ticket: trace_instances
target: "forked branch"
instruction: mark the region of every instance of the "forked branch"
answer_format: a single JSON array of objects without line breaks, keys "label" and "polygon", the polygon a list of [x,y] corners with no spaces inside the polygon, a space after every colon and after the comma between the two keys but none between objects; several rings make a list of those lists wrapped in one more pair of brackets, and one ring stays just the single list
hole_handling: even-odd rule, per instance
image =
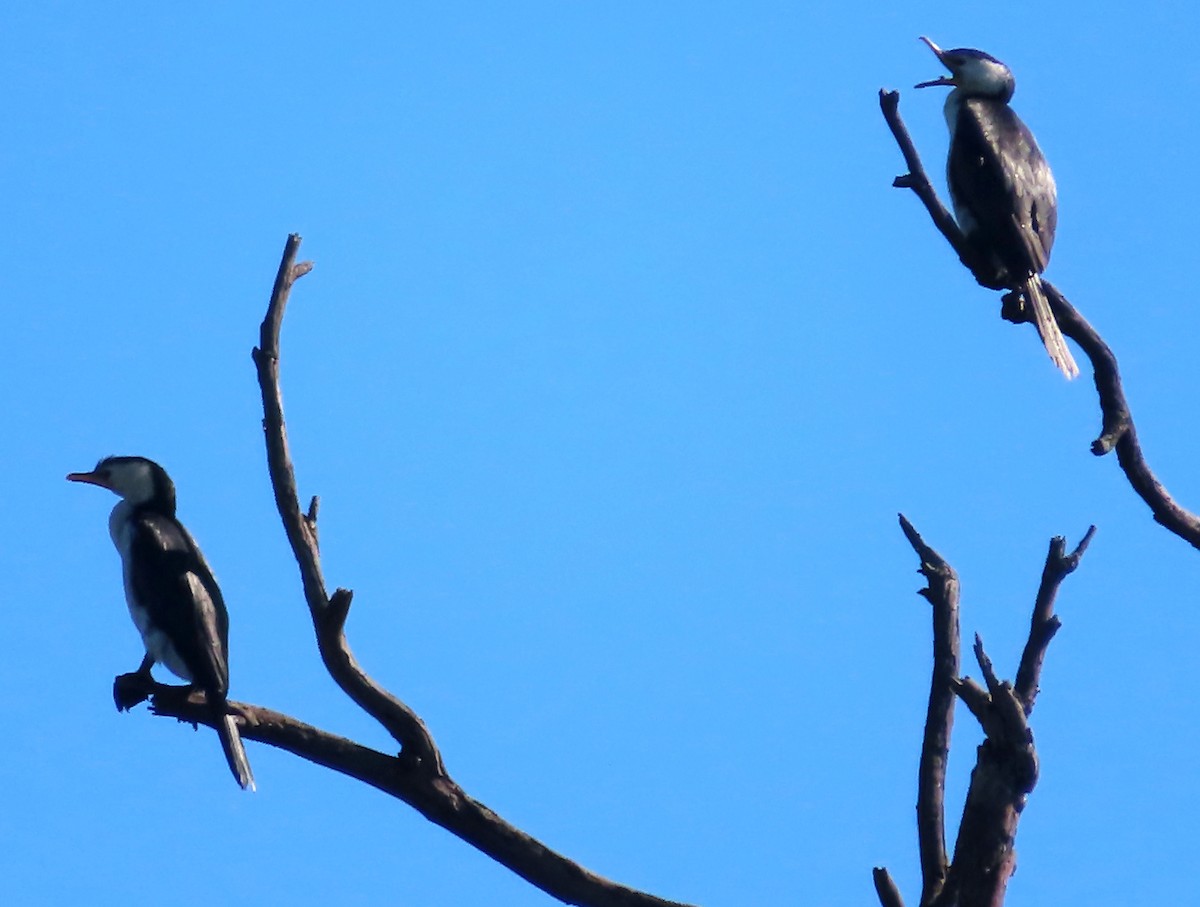
[{"label": "forked branch", "polygon": [[[268,466],[277,506],[297,563],[322,659],[333,679],[359,707],[376,719],[401,746],[398,756],[380,752],[262,706],[229,701],[243,738],[266,743],[356,779],[398,799],[558,900],[583,907],[687,907],[680,904],[617,884],[583,868],[507,822],[465,792],[447,774],[441,756],[427,728],[413,710],[373,680],[355,660],[344,633],[352,596],[349,590],[337,589],[329,596],[321,569],[317,536],[317,498],[313,498],[306,513],[301,508],[287,439],[279,377],[281,323],[293,282],[311,270],[311,263],[296,263],[301,237],[292,235],[288,238],[254,357],[262,394]],[[213,718],[202,697],[186,689],[134,678],[135,689],[124,689],[129,698],[150,698],[154,713],[212,727]]]},{"label": "forked branch", "polygon": [[[1002,905],[1008,879],[1015,867],[1015,838],[1020,814],[1037,780],[1038,763],[1028,716],[1032,712],[1045,651],[1060,624],[1052,609],[1057,589],[1079,562],[1095,531],[1092,526],[1074,551],[1067,555],[1063,538],[1052,540],[1035,601],[1029,636],[1014,685],[999,679],[978,635],[973,648],[985,685],[956,676],[959,645],[957,578],[948,563],[927,544],[901,514],[902,529],[921,561],[920,571],[930,584],[919,593],[933,604],[935,662],[919,772],[918,827],[922,874],[921,907],[998,907]],[[960,697],[984,730],[985,740],[978,750],[952,860],[946,860],[943,838],[944,804],[941,787],[944,783],[953,707],[944,705],[945,696]],[[899,891],[885,869],[874,870],[875,887],[883,907],[902,907]],[[946,674],[951,651],[956,673]]]},{"label": "forked branch", "polygon": [[[246,721],[245,737],[264,741],[359,779],[406,802],[427,817],[551,895],[569,904],[632,907],[680,907],[672,902],[616,884],[581,867],[511,825],[464,792],[447,774],[440,753],[424,724],[412,709],[374,681],[353,658],[344,631],[352,596],[349,590],[339,589],[328,596],[320,564],[316,527],[317,506],[315,497],[306,514],[301,508],[284,419],[279,374],[281,325],[292,284],[311,269],[310,263],[295,263],[301,239],[293,234],[288,238],[257,346],[253,353],[262,394],[268,466],[277,506],[295,557],[322,658],[331,676],[357,705],[377,720],[402,747],[396,758],[363,747],[282,715],[252,706],[240,706]],[[178,716],[190,720],[201,720],[195,713]]]}]

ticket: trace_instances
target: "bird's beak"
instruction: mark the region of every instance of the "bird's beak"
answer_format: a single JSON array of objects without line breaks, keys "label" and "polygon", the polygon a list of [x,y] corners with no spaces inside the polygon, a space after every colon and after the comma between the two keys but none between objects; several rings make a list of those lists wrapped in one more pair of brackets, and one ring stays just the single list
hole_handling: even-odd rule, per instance
[{"label": "bird's beak", "polygon": [[[942,76],[937,79],[919,83],[914,87],[919,88],[937,86],[954,86],[957,84],[954,79],[953,75],[949,76]],[[931,39],[921,35],[920,40],[926,44],[930,49],[947,68],[951,68],[946,64],[944,52]]]},{"label": "bird's beak", "polygon": [[101,475],[94,472],[87,472],[85,473],[70,473],[65,477],[68,481],[92,484],[106,489],[110,487]]}]

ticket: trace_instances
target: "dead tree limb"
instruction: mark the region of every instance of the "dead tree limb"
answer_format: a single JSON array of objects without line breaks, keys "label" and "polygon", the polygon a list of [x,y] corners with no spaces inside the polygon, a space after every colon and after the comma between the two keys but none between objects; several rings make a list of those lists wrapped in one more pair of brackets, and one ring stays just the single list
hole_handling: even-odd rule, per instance
[{"label": "dead tree limb", "polygon": [[300,571],[301,580],[323,662],[334,681],[364,711],[376,719],[401,746],[401,757],[416,771],[439,777],[446,774],[440,754],[422,720],[408,706],[377,684],[358,664],[345,638],[344,627],[352,599],[352,591],[339,588],[329,597],[321,569],[316,527],[317,499],[312,500],[308,513],[302,512],[286,433],[279,376],[280,333],[289,293],[295,281],[311,270],[311,263],[295,263],[301,237],[289,235],[268,307],[260,329],[260,345],[253,350],[262,395],[268,467],[277,507]]},{"label": "dead tree limb", "polygon": [[[1179,505],[1170,495],[1149,467],[1139,444],[1131,412],[1125,397],[1115,355],[1101,337],[1056,287],[1043,279],[1043,287],[1061,331],[1080,346],[1091,361],[1102,417],[1101,433],[1091,445],[1092,454],[1102,456],[1115,449],[1118,462],[1134,490],[1149,506],[1156,521],[1195,547],[1200,549],[1200,518]],[[879,96],[882,113],[905,159],[908,172],[893,179],[893,187],[911,189],[924,204],[935,226],[950,244],[977,282],[986,287],[995,287],[996,277],[972,250],[955,220],[938,198],[898,111],[899,92],[882,90]],[[1001,316],[1015,323],[1030,321],[1026,312],[1016,302],[1015,293],[1004,297]]]},{"label": "dead tree limb", "polygon": [[[568,904],[610,907],[686,907],[609,882],[572,862],[511,825],[471,797],[447,776],[432,779],[395,755],[380,752],[268,708],[230,700],[229,709],[240,716],[239,729],[243,739],[266,743],[369,785],[408,804],[428,820],[439,825],[552,896]],[[211,711],[202,698],[179,686],[151,684],[144,691],[151,700],[153,713],[190,723],[212,726]]]},{"label": "dead tree limb", "polygon": [[904,903],[897,886],[890,874],[885,868],[874,868],[873,873],[873,879],[882,907],[904,907]]},{"label": "dead tree limb", "polygon": [[[918,825],[922,874],[921,907],[1001,907],[1015,863],[1015,837],[1021,812],[1038,779],[1038,759],[1028,718],[1033,708],[1045,652],[1060,624],[1052,609],[1058,587],[1077,566],[1096,529],[1091,526],[1076,549],[1067,555],[1063,538],[1052,539],[1034,606],[1030,631],[1014,685],[999,679],[978,635],[973,650],[984,679],[983,687],[971,679],[945,674],[951,650],[957,667],[958,645],[958,581],[950,565],[922,540],[910,523],[900,515],[902,529],[917,554],[929,586],[920,592],[933,606],[935,664],[919,772]],[[946,863],[943,839],[931,840],[934,828],[941,834],[944,822],[944,804],[940,787],[935,796],[926,793],[926,772],[940,785],[944,783],[950,722],[942,704],[944,692],[960,698],[984,730],[985,739],[978,749],[952,859]],[[874,869],[875,887],[883,907],[901,907],[899,891],[884,868]]]},{"label": "dead tree limb", "polygon": [[930,904],[943,887],[949,866],[945,841],[944,809],[944,790],[954,713],[954,695],[951,683],[959,675],[960,647],[959,614],[959,583],[955,571],[937,552],[925,543],[902,513],[899,518],[904,533],[920,559],[919,571],[926,579],[929,585],[919,593],[931,603],[933,611],[933,668],[923,742],[918,773],[917,828],[922,878],[922,895],[919,904]]},{"label": "dead tree limb", "polygon": [[[447,774],[439,751],[422,719],[408,706],[373,680],[355,659],[344,632],[352,597],[351,591],[340,588],[328,595],[321,567],[317,533],[318,501],[314,496],[307,511],[302,510],[287,439],[280,384],[280,330],[289,292],[297,279],[312,270],[309,262],[296,263],[301,237],[289,235],[254,355],[262,395],[268,468],[277,506],[296,560],[322,660],[336,683],[357,705],[374,718],[401,747],[397,755],[380,752],[275,711],[253,704],[229,702],[230,710],[238,715],[241,737],[271,745],[366,783],[400,800],[548,894],[565,903],[585,907],[688,907],[682,904],[619,885],[580,866],[509,823],[470,796]],[[149,681],[138,684],[137,692],[150,699],[153,713],[191,723],[212,726],[212,716],[203,699],[184,688]]]},{"label": "dead tree limb", "polygon": [[1061,625],[1061,620],[1052,612],[1058,589],[1067,576],[1074,572],[1097,529],[1091,525],[1074,551],[1066,554],[1066,543],[1064,537],[1055,537],[1051,542],[1034,606],[1029,634],[1016,675],[1015,691],[1027,717],[1035,706],[1041,669],[1048,646]]}]

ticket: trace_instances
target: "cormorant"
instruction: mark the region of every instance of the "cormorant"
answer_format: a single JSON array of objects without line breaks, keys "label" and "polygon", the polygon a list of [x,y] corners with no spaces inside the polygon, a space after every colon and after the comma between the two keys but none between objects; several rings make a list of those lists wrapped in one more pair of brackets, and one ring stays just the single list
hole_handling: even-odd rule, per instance
[{"label": "cormorant", "polygon": [[980,258],[995,272],[982,283],[994,289],[1019,290],[1029,307],[1050,359],[1070,379],[1079,372],[1043,291],[1040,276],[1047,266],[1058,220],[1054,177],[1033,135],[1008,104],[1016,88],[1012,70],[989,54],[970,48],[943,50],[926,37],[921,38],[952,74],[918,84],[917,88],[942,85],[953,86],[943,109],[950,133],[947,173],[948,186],[957,222]]},{"label": "cormorant", "polygon": [[[161,465],[142,457],[119,456],[102,459],[91,472],[68,474],[67,480],[93,484],[110,490],[122,498],[110,513],[109,532],[122,560],[125,593],[130,613],[144,641],[146,655],[135,674],[151,681],[151,666],[161,662],[172,672],[204,692],[216,720],[217,730],[231,771],[242,788],[254,790],[254,780],[234,717],[228,711],[228,617],[222,595],[212,572],[191,535],[176,518],[175,486]],[[136,703],[123,696],[119,677],[113,691],[119,709],[125,709]]]}]

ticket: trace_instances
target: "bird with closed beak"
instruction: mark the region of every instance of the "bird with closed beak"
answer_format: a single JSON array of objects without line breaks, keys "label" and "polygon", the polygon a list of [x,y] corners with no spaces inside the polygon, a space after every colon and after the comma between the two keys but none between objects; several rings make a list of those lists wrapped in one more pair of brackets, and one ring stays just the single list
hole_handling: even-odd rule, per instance
[{"label": "bird with closed beak", "polygon": [[[241,788],[254,790],[254,780],[234,716],[228,710],[228,616],[220,589],[196,542],[176,517],[175,485],[161,465],[143,457],[115,456],[102,459],[91,472],[71,473],[66,479],[106,488],[120,497],[109,518],[109,532],[121,559],[125,593],[130,614],[142,637],[146,654],[134,677],[152,683],[151,667],[158,662],[205,694],[230,769]],[[125,697],[119,677],[113,689],[118,708],[124,710],[141,699]]]}]

